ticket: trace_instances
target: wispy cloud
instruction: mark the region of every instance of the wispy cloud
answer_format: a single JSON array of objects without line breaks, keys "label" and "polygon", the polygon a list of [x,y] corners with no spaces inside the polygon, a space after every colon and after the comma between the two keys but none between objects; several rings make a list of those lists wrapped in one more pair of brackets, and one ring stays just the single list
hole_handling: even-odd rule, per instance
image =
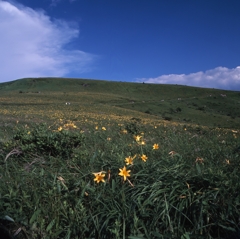
[{"label": "wispy cloud", "polygon": [[54,7],[58,5],[57,4],[62,0],[51,0],[51,2],[50,6]]},{"label": "wispy cloud", "polygon": [[72,72],[81,74],[80,73],[91,70],[91,65],[97,56],[85,52],[80,50],[68,50],[66,45],[79,36],[79,28],[62,20],[53,20],[42,11],[40,10],[36,11],[30,8],[20,5],[0,0],[0,30],[1,34],[0,41],[0,65],[1,69],[0,74],[0,82],[3,82],[25,77],[58,76],[67,76]]},{"label": "wispy cloud", "polygon": [[[58,3],[62,1],[63,0],[50,0],[51,2],[50,6],[54,7],[58,5]],[[71,3],[72,3],[76,1],[77,0],[67,0]]]},{"label": "wispy cloud", "polygon": [[138,82],[152,83],[159,84],[174,84],[194,86],[210,88],[224,89],[231,90],[240,90],[240,66],[237,67],[232,69],[231,69],[224,67],[219,67],[203,72],[201,71],[196,73],[184,74],[176,74],[162,75],[158,77],[154,78],[139,78],[135,80]]}]

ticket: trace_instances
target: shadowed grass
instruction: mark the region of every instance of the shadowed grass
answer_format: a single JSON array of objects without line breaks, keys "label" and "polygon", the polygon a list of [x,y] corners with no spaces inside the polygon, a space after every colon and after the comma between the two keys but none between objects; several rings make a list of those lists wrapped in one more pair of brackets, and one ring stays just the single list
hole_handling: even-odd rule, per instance
[{"label": "shadowed grass", "polygon": [[[50,127],[42,125],[20,128],[15,133],[12,139],[1,143],[0,160],[1,164],[0,173],[2,182],[1,187],[0,208],[2,223],[7,226],[12,234],[21,227],[18,238],[174,238],[227,238],[227,235],[237,230],[239,226],[240,204],[239,189],[239,132],[218,129],[214,130],[198,127],[167,126],[159,125],[143,125],[135,122],[135,126],[131,123],[119,124],[109,122],[98,127],[91,125],[83,132],[79,133],[79,126],[72,123],[62,124],[62,130],[58,131],[56,125]],[[103,172],[105,176],[105,182],[95,183],[93,173]],[[130,172],[130,176],[125,182],[119,173],[125,165]],[[126,165],[125,158],[130,156],[134,157],[133,165]],[[146,154],[148,158],[145,163],[141,158],[142,154]],[[154,151],[153,144],[158,144],[159,148]],[[132,136],[141,136],[139,142]],[[15,221],[10,223],[9,218]]]}]

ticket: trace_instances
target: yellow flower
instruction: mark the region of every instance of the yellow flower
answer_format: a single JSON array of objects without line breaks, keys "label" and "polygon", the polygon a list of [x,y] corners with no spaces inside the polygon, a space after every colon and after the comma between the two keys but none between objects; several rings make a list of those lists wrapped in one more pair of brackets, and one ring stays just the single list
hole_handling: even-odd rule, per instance
[{"label": "yellow flower", "polygon": [[144,153],[141,157],[141,158],[145,163],[148,158]]},{"label": "yellow flower", "polygon": [[60,126],[58,129],[58,131],[62,131],[62,127]]},{"label": "yellow flower", "polygon": [[159,149],[159,145],[158,144],[154,144],[153,146],[153,150],[155,150]]},{"label": "yellow flower", "polygon": [[97,172],[99,173],[93,173],[95,177],[94,180],[95,181],[98,183],[101,182],[105,182],[104,178],[105,176],[106,175],[101,172]]},{"label": "yellow flower", "polygon": [[77,126],[73,123],[67,123],[65,124],[64,125],[65,128],[69,129],[72,128],[70,129],[77,128]]},{"label": "yellow flower", "polygon": [[146,144],[145,141],[142,141],[138,143],[141,145],[145,145]]},{"label": "yellow flower", "polygon": [[95,130],[98,130],[98,126],[95,126]]},{"label": "yellow flower", "polygon": [[135,140],[138,142],[139,142],[142,136],[136,135],[138,136],[134,136]]},{"label": "yellow flower", "polygon": [[130,175],[129,172],[131,172],[131,170],[127,170],[125,166],[124,165],[123,169],[119,169],[120,171],[119,175],[123,177],[124,177],[124,181],[126,181],[127,177],[131,176]]},{"label": "yellow flower", "polygon": [[105,127],[101,127],[103,128],[101,129],[105,131],[107,129]]},{"label": "yellow flower", "polygon": [[126,157],[125,160],[126,164],[128,165],[132,164],[130,165],[133,165],[133,161],[135,157],[134,155],[134,157],[128,156],[130,157]]}]

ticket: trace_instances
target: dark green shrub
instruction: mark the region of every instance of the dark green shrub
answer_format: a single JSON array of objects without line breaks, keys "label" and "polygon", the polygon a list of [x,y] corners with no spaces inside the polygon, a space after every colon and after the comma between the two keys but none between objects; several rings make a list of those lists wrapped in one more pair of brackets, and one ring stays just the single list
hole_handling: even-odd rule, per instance
[{"label": "dark green shrub", "polygon": [[150,114],[151,114],[150,110],[146,110],[145,113]]},{"label": "dark green shrub", "polygon": [[135,135],[139,133],[140,129],[137,123],[138,122],[131,122],[125,125],[127,126],[125,127],[128,132],[129,133]]},{"label": "dark green shrub", "polygon": [[30,128],[22,128],[18,129],[16,133],[13,137],[14,140],[16,140],[16,146],[20,148],[23,153],[32,153],[36,154],[37,153],[43,155],[59,156],[66,157],[70,157],[73,152],[73,150],[81,146],[84,142],[84,135],[74,131],[62,130],[64,131],[53,131],[48,128],[45,124],[41,124],[32,129]]},{"label": "dark green shrub", "polygon": [[177,107],[175,111],[177,112],[181,112],[183,110],[179,107]]},{"label": "dark green shrub", "polygon": [[204,109],[204,107],[199,107],[196,109],[203,111]]},{"label": "dark green shrub", "polygon": [[173,120],[172,119],[172,117],[166,116],[164,116],[163,119],[169,121]]}]

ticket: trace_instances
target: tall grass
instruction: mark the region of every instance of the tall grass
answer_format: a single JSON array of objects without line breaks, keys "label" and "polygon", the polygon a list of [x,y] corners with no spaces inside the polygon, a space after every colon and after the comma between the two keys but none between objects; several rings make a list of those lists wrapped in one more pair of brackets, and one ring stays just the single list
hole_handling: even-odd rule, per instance
[{"label": "tall grass", "polygon": [[[211,130],[206,128],[196,127],[152,125],[143,125],[136,121],[123,124],[111,123],[106,124],[89,126],[84,129],[72,123],[57,126],[37,125],[33,127],[19,127],[10,140],[1,142],[0,160],[1,164],[0,171],[1,192],[0,197],[0,210],[1,224],[7,227],[12,234],[17,234],[17,238],[126,238],[132,239],[149,238],[179,238],[183,239],[194,238],[210,239],[217,238],[226,238],[239,230],[240,201],[239,158],[239,132],[217,129]],[[125,181],[119,173],[124,166],[130,171]],[[101,172],[105,177],[99,181],[94,181],[95,175]],[[125,160],[128,156],[133,158],[133,164],[127,165]],[[145,163],[141,157],[144,153],[148,157]],[[154,143],[159,145],[158,149],[153,148]]]}]

